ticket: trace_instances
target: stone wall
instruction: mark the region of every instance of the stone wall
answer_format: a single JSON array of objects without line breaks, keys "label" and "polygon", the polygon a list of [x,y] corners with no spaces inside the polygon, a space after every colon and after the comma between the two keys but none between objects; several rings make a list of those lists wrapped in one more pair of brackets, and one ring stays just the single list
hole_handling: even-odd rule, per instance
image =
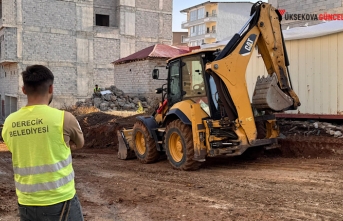
[{"label": "stone wall", "polygon": [[159,69],[159,79],[167,79],[168,70],[165,68],[166,64],[166,59],[157,58],[149,60],[137,61],[129,63],[114,65],[114,85],[115,85],[126,93],[126,94],[135,95],[143,94],[148,95],[155,95],[155,89],[161,87],[166,81],[152,79],[152,72],[155,67]]}]

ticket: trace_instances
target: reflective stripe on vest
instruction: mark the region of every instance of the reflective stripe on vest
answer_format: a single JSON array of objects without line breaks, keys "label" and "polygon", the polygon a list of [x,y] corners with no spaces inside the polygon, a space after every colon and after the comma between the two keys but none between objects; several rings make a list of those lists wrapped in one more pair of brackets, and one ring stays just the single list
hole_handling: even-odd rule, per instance
[{"label": "reflective stripe on vest", "polygon": [[58,188],[68,183],[74,179],[74,172],[73,170],[70,174],[58,180],[51,182],[42,183],[34,184],[23,184],[16,182],[15,183],[16,187],[19,191],[27,193],[31,193],[40,191],[57,189]]},{"label": "reflective stripe on vest", "polygon": [[39,174],[53,172],[55,172],[67,166],[72,162],[72,158],[71,153],[68,158],[65,160],[60,161],[54,164],[49,165],[45,165],[32,167],[23,168],[13,167],[14,173],[22,176]]}]

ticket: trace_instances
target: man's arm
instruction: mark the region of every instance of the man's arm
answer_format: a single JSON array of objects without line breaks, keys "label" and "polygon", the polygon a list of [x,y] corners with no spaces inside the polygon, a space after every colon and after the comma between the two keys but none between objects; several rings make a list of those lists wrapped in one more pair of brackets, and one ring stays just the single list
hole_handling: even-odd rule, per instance
[{"label": "man's arm", "polygon": [[[84,138],[83,133],[79,124],[76,118],[70,113],[65,111],[64,118],[64,124],[63,128],[64,136],[64,140],[67,145],[73,149],[78,149],[83,147],[84,143]],[[70,142],[72,142],[76,145],[70,145]]]}]

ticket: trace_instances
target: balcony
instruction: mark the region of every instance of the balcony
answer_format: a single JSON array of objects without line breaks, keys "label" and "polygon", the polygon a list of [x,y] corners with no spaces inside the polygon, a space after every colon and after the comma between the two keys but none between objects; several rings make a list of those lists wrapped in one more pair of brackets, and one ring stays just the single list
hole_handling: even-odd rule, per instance
[{"label": "balcony", "polygon": [[189,35],[187,38],[184,38],[182,43],[188,43],[190,39]]},{"label": "balcony", "polygon": [[186,39],[185,37],[183,43],[189,43],[190,41],[194,41],[202,39],[214,38],[215,40],[217,36],[216,31],[217,30],[211,30],[213,31],[209,31],[204,34],[198,35],[188,36]]},{"label": "balcony", "polygon": [[204,37],[207,38],[217,38],[216,30],[212,30],[212,31],[207,32]]},{"label": "balcony", "polygon": [[211,22],[216,22],[217,20],[217,14],[208,14],[204,17],[196,20],[191,21],[189,20],[187,21],[183,21],[181,25],[182,29],[187,29],[191,27],[192,26],[204,23]]}]

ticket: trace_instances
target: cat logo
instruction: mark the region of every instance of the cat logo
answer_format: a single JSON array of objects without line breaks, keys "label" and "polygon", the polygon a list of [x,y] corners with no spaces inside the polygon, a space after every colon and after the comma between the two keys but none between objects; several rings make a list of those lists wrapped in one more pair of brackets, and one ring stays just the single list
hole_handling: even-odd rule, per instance
[{"label": "cat logo", "polygon": [[256,39],[256,35],[255,34],[251,34],[246,40],[239,53],[240,54],[243,56],[245,56],[249,55],[251,51],[253,46]]}]

